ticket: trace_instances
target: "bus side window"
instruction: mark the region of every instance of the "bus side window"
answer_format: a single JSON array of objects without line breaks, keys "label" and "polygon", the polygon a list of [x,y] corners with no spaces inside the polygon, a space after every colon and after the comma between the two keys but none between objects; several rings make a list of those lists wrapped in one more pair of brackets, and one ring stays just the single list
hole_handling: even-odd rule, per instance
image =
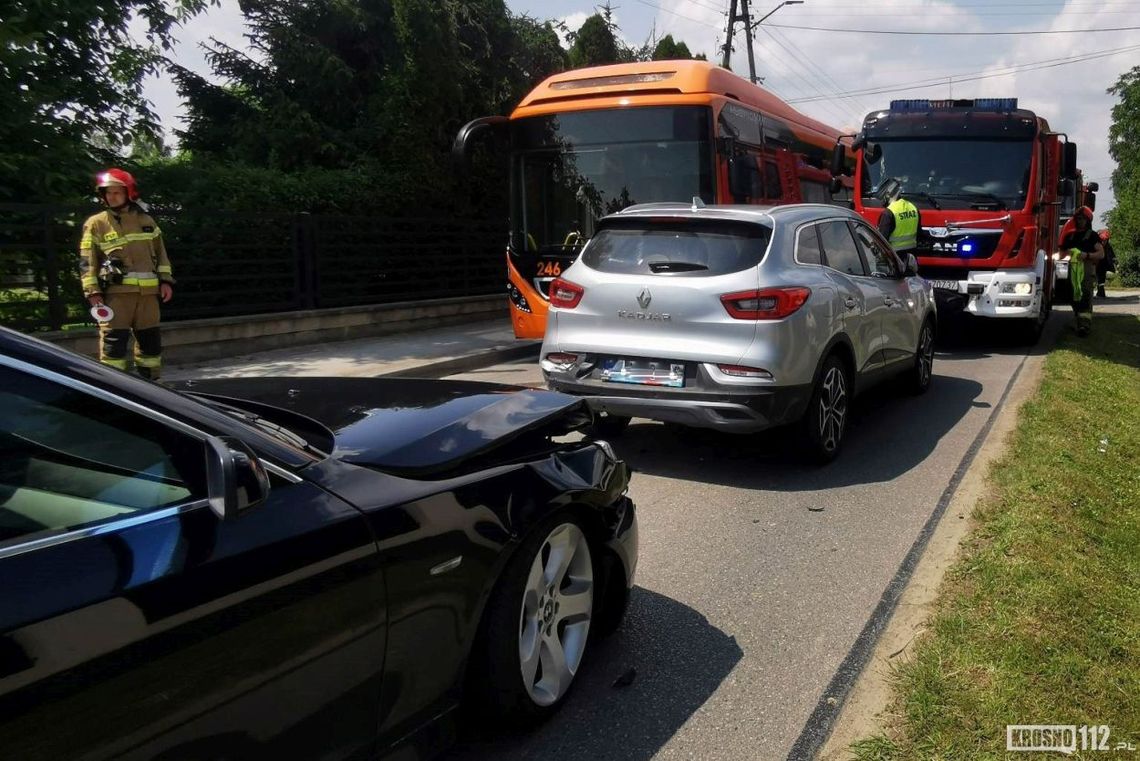
[{"label": "bus side window", "polygon": [[800,186],[802,201],[808,203],[832,203],[832,198],[828,186],[822,183],[808,180],[800,179]]}]

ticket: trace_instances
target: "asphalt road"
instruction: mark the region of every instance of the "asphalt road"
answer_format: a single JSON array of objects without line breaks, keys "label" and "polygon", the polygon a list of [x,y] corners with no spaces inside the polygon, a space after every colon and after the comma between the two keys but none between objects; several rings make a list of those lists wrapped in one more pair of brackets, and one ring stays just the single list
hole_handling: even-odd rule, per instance
[{"label": "asphalt road", "polygon": [[[641,557],[627,622],[618,634],[590,651],[566,705],[551,721],[531,733],[509,735],[470,733],[448,758],[473,759],[786,759],[829,684],[1015,374],[1028,351],[1041,352],[1073,318],[1066,309],[1054,315],[1041,344],[1030,351],[986,330],[959,331],[940,345],[931,392],[915,399],[888,385],[857,399],[844,451],[836,462],[822,470],[800,464],[781,433],[744,437],[672,428],[639,419],[613,444],[635,470],[631,491],[640,511]],[[532,362],[498,366],[454,377],[541,387],[540,371]],[[613,685],[633,668],[637,675],[627,687]]]}]

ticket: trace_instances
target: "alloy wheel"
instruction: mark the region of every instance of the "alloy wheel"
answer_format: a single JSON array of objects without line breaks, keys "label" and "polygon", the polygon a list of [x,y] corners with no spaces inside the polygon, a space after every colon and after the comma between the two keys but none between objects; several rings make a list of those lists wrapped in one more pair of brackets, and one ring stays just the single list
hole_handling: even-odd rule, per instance
[{"label": "alloy wheel", "polygon": [[522,679],[531,699],[540,706],[548,706],[558,701],[568,690],[580,664],[586,647],[593,610],[594,578],[589,542],[579,527],[571,522],[557,525],[547,536],[533,561],[524,591],[520,614],[518,648]]},{"label": "alloy wheel", "polygon": [[846,379],[841,367],[831,365],[828,369],[821,386],[817,420],[820,444],[828,452],[834,452],[838,447],[842,436],[847,410]]}]

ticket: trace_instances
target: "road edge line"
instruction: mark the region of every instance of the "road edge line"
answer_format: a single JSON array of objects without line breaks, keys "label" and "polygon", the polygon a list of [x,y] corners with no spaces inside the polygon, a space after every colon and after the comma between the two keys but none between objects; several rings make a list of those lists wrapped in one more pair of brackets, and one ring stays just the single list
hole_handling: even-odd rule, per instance
[{"label": "road edge line", "polygon": [[[1016,416],[1017,408],[1007,409],[1007,403],[1030,360],[1035,360],[1033,376],[1037,379],[1048,350],[1024,355],[1008,381],[997,403],[963,457],[929,517],[881,596],[870,617],[831,679],[788,754],[787,761],[802,761],[816,758],[825,747],[856,686],[874,655],[881,639],[890,625],[895,611],[950,505],[981,451],[985,448],[995,424],[1007,411]],[[984,481],[986,474],[981,472],[978,477]]]}]

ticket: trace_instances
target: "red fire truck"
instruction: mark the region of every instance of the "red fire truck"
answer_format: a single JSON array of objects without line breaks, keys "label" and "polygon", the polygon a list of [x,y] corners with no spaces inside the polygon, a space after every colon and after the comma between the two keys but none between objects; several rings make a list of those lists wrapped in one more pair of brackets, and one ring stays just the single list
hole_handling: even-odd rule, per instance
[{"label": "red fire truck", "polygon": [[[1053,301],[1054,269],[1062,204],[1077,196],[1076,145],[1031,111],[1019,108],[1016,97],[964,100],[895,100],[888,109],[869,113],[854,140],[854,209],[876,224],[884,206],[875,193],[882,181],[893,177],[901,182],[903,195],[920,209],[921,221],[916,254],[920,273],[933,283],[940,313],[964,312],[974,316],[1015,322],[1028,340],[1035,341],[1048,318]],[[837,177],[845,173],[846,150],[837,143],[830,168]]]}]

